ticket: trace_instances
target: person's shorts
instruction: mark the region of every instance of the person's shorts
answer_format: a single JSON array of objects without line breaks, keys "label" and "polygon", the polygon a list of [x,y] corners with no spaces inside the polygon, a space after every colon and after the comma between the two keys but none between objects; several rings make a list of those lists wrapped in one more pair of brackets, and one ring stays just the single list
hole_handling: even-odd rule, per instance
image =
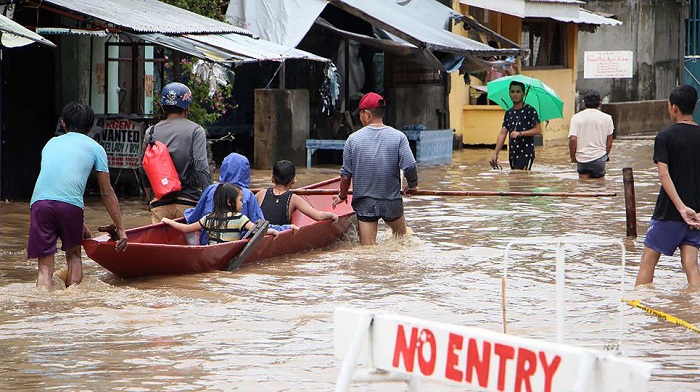
[{"label": "person's shorts", "polygon": [[376,222],[380,219],[382,219],[386,222],[392,222],[402,217],[404,213],[403,203],[402,199],[388,200],[380,199],[376,199],[368,197],[361,197],[363,198],[353,199],[352,205],[359,221],[368,222]]},{"label": "person's shorts", "polygon": [[82,208],[68,203],[57,201],[42,200],[32,204],[30,211],[30,224],[27,251],[28,258],[37,258],[55,254],[57,250],[57,239],[61,238],[62,244],[61,249],[65,251],[80,245],[83,239],[83,233],[84,213]]},{"label": "person's shorts", "polygon": [[606,162],[608,159],[607,155],[602,156],[602,157],[589,162],[583,163],[577,163],[577,172],[580,174],[588,174],[592,178],[599,178],[604,176],[606,172]]},{"label": "person's shorts", "polygon": [[683,245],[700,246],[700,230],[690,228],[685,222],[679,221],[662,221],[651,219],[644,243],[645,246],[663,254],[669,256],[673,255],[676,249]]},{"label": "person's shorts", "polygon": [[178,198],[168,202],[164,202],[154,199],[149,203],[149,208],[151,215],[152,223],[159,223],[163,217],[174,219],[180,218],[184,216],[184,211],[197,205],[197,201],[183,198]]},{"label": "person's shorts", "polygon": [[534,162],[534,157],[525,157],[521,155],[517,157],[509,157],[510,168],[514,170],[531,170],[532,165]]}]

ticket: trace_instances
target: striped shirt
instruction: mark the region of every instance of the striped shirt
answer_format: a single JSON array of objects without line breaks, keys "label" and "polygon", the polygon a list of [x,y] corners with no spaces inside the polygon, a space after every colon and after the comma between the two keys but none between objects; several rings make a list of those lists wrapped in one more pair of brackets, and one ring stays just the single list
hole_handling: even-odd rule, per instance
[{"label": "striped shirt", "polygon": [[340,175],[352,179],[353,199],[364,197],[370,197],[376,199],[394,200],[401,198],[401,188],[400,169],[404,171],[409,187],[416,187],[418,180],[417,175],[416,162],[410,148],[407,137],[401,132],[389,126],[367,126],[350,135],[345,144],[343,154],[343,164],[340,170]]}]

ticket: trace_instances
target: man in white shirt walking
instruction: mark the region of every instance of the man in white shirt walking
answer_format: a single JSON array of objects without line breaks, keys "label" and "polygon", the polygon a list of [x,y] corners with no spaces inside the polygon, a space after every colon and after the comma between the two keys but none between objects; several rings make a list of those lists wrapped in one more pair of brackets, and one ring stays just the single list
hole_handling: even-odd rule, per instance
[{"label": "man in white shirt walking", "polygon": [[608,161],[613,142],[612,136],[614,128],[612,117],[600,111],[601,101],[599,93],[593,90],[587,92],[584,96],[585,109],[571,117],[569,136],[569,151],[572,164],[577,162],[577,170],[580,179],[595,178],[604,178],[606,170],[606,162]]}]

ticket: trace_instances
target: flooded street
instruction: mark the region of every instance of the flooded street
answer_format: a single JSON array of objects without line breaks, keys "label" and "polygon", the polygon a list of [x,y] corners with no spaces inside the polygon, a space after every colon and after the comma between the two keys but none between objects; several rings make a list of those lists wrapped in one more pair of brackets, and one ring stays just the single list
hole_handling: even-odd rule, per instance
[{"label": "flooded street", "polygon": [[[491,170],[488,164],[492,149],[467,149],[455,152],[451,165],[418,168],[421,189],[562,192],[617,192],[617,197],[597,198],[528,197],[414,197],[406,202],[406,218],[415,235],[401,241],[384,236],[387,226],[380,224],[380,245],[360,248],[356,233],[328,248],[243,266],[239,271],[121,281],[83,255],[85,278],[82,285],[46,293],[35,289],[36,260],[25,260],[29,210],[28,203],[0,202],[0,390],[108,390],[141,391],[159,390],[332,391],[342,362],[333,356],[333,309],[339,305],[379,310],[436,321],[502,331],[501,288],[504,250],[508,241],[531,239],[533,244],[512,247],[508,276],[508,334],[556,341],[554,246],[540,243],[542,238],[622,240],[626,249],[625,296],[693,323],[700,323],[700,293],[688,291],[678,256],[661,258],[653,286],[634,291],[633,285],[643,245],[644,235],[660,184],[651,158],[653,139],[617,139],[613,149],[605,181],[580,181],[568,158],[566,141],[549,142],[546,149],[539,148],[532,173]],[[566,249],[567,273],[566,343],[601,349],[617,344],[620,334],[620,247],[567,244]],[[649,391],[699,391],[700,335],[624,304],[621,353],[657,365],[652,375]],[[625,212],[621,168],[634,167],[639,238],[625,239]],[[126,227],[148,224],[150,217],[141,199],[120,200]],[[296,185],[302,186],[338,175],[338,167],[299,168]],[[91,229],[110,221],[98,197],[86,202],[86,221]],[[407,391],[406,384],[353,384],[351,391]],[[253,188],[268,186],[270,171],[253,171]],[[427,390],[465,390],[451,385],[425,383]],[[65,268],[63,253],[58,253],[56,270]],[[501,161],[507,165],[507,152],[501,152]]]}]

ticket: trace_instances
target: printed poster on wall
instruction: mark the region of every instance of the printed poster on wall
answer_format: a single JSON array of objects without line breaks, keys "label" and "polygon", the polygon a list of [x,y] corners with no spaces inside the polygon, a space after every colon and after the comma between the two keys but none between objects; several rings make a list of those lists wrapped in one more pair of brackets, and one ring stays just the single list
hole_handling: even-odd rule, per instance
[{"label": "printed poster on wall", "polygon": [[105,122],[101,137],[102,146],[105,148],[108,158],[108,166],[111,168],[117,168],[136,169],[142,152],[142,137],[144,132],[143,123],[133,121],[126,119],[108,119]]},{"label": "printed poster on wall", "polygon": [[632,78],[633,74],[633,51],[584,51],[584,79],[630,78]]}]

